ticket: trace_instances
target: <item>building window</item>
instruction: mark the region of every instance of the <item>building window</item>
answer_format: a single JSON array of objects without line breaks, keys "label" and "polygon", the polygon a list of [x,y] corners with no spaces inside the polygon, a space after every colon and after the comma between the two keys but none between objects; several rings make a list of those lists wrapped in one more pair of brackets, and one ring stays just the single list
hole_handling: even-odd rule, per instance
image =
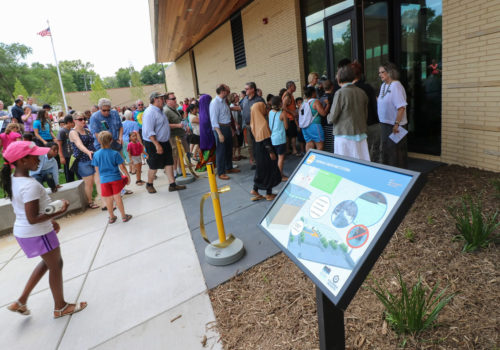
[{"label": "building window", "polygon": [[244,42],[242,22],[241,17],[241,13],[238,13],[231,18],[231,28],[233,45],[235,64],[236,69],[246,67],[246,56]]},{"label": "building window", "polygon": [[418,2],[410,1],[401,1],[401,81],[406,89],[408,106],[407,110],[409,135],[408,144],[410,150],[415,152],[439,155],[441,147],[441,125],[442,57],[442,2],[438,0],[423,0]]},{"label": "building window", "polygon": [[327,75],[327,60],[326,53],[325,36],[323,20],[329,16],[344,10],[350,7],[354,6],[354,0],[302,0],[302,9],[304,16],[306,31],[307,58],[306,75],[312,72],[317,72],[320,76]]}]

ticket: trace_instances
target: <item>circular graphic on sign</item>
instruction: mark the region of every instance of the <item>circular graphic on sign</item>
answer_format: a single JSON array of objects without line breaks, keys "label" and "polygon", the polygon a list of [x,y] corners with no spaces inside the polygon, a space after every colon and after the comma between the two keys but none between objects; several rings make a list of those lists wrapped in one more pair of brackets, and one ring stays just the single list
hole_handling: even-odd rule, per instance
[{"label": "circular graphic on sign", "polygon": [[347,200],[338,204],[333,211],[331,219],[333,225],[338,228],[342,228],[346,227],[353,222],[354,218],[357,216],[358,210],[357,206],[355,202],[351,200]]},{"label": "circular graphic on sign", "polygon": [[387,202],[386,198],[382,193],[374,191],[370,191],[363,194],[356,199],[355,202],[358,209],[357,215],[354,220],[354,224],[359,225],[361,224],[369,227],[379,222],[384,216],[387,209]]},{"label": "circular graphic on sign", "polygon": [[368,240],[369,236],[369,231],[367,227],[363,225],[356,225],[351,228],[347,233],[346,242],[348,246],[354,249],[362,247]]},{"label": "circular graphic on sign", "polygon": [[310,217],[316,219],[322,216],[327,212],[330,207],[330,199],[326,196],[322,196],[317,198],[313,201],[313,202],[310,208]]},{"label": "circular graphic on sign", "polygon": [[291,229],[291,234],[294,236],[296,236],[300,234],[303,230],[304,226],[304,222],[300,220],[297,221],[292,224]]}]

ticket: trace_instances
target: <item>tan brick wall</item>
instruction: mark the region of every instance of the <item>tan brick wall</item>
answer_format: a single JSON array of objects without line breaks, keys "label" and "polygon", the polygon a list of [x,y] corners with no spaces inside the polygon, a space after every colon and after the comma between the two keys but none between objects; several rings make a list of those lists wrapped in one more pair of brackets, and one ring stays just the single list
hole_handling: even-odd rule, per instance
[{"label": "tan brick wall", "polygon": [[500,20],[500,0],[443,0],[443,77],[442,161],[496,171],[500,171]]},{"label": "tan brick wall", "polygon": [[[130,106],[136,102],[136,100],[131,93],[131,88],[127,87],[128,88],[118,88],[106,90],[112,102],[113,106]],[[91,108],[92,104],[89,97],[91,91],[85,91],[81,92],[72,92],[66,94],[68,105],[77,111],[84,111]],[[151,85],[143,86],[144,96],[144,101],[148,106],[150,93],[154,91],[165,92],[164,84]]]},{"label": "tan brick wall", "polygon": [[166,81],[168,90],[175,92],[179,102],[182,99],[196,96],[193,82],[194,76],[193,76],[191,60],[189,53],[185,53],[184,55],[180,57],[177,61],[168,66],[165,70]]},{"label": "tan brick wall", "polygon": [[[230,23],[229,20],[196,46],[194,48],[195,59],[200,93],[208,93],[213,96],[217,84],[222,82],[228,84],[232,91],[238,92],[243,89],[246,82],[253,81],[262,89],[265,95],[269,93],[276,94],[285,86],[286,81],[295,80],[298,90],[296,95],[301,93],[300,86],[304,85],[301,38],[296,34],[301,32],[298,0],[276,0],[270,1],[256,0],[241,11],[247,66],[236,70],[235,66]],[[263,24],[263,18],[268,18],[268,24]]]}]

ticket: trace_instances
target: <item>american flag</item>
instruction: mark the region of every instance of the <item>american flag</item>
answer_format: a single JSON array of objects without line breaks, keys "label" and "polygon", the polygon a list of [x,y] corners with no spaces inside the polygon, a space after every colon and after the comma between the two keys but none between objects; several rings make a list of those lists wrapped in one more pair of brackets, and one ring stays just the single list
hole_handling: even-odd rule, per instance
[{"label": "american flag", "polygon": [[51,34],[50,27],[49,27],[45,29],[40,32],[36,33],[39,35],[43,37],[46,36],[51,36]]}]

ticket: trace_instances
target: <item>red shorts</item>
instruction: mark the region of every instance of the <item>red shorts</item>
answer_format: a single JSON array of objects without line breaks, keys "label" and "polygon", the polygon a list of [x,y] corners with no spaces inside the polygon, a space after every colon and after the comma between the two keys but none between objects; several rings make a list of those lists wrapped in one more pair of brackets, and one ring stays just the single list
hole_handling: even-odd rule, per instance
[{"label": "red shorts", "polygon": [[117,180],[112,182],[105,183],[101,183],[101,196],[103,197],[107,197],[115,195],[120,193],[127,183],[128,180],[126,176],[122,176],[121,180]]}]

